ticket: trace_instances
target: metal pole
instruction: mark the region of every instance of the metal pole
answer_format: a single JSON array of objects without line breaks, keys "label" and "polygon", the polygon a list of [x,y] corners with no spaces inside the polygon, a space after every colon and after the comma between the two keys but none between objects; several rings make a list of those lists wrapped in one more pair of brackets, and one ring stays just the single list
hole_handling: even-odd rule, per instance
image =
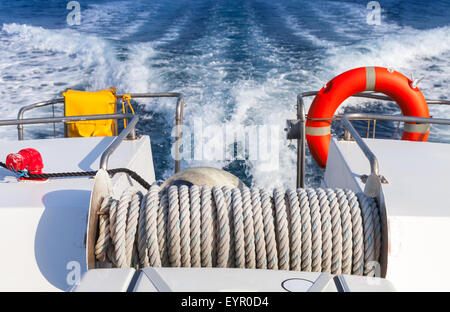
[{"label": "metal pole", "polygon": [[100,166],[98,166],[102,169],[107,170],[108,166],[108,163],[110,155],[115,151],[124,139],[131,133],[132,133],[136,125],[139,120],[139,116],[137,115],[133,115],[133,117],[131,121],[128,125],[114,140],[105,150],[102,154],[100,160]]},{"label": "metal pole", "polygon": [[[173,97],[177,97],[177,101],[175,119],[175,139],[174,143],[175,153],[175,160],[174,169],[175,173],[179,172],[181,168],[181,149],[182,129],[183,121],[184,101],[184,97],[182,93],[135,93],[129,95],[133,98],[150,98]],[[119,97],[117,98],[123,97],[122,93],[115,96]]]},{"label": "metal pole", "polygon": [[[20,108],[18,114],[17,119],[22,120],[25,112],[32,109],[42,107],[59,103],[64,103],[64,100],[60,98],[56,99],[55,99],[43,102],[40,102],[25,106]],[[17,124],[18,134],[18,140],[22,140],[24,139],[23,130],[23,124]]]},{"label": "metal pole", "polygon": [[306,148],[305,143],[306,139],[305,134],[305,127],[306,123],[304,102],[302,97],[299,95],[297,98],[297,118],[299,121],[299,125],[300,137],[297,141],[297,183],[296,181],[297,188],[305,188],[305,156]]},{"label": "metal pole", "polygon": [[[163,97],[168,98],[178,98],[177,103],[175,119],[176,133],[174,145],[175,143],[175,173],[179,172],[181,168],[180,161],[181,163],[181,148],[182,128],[183,120],[184,98],[182,93],[172,92],[174,93],[134,93],[130,94],[131,98],[159,98]],[[64,103],[64,99],[58,98],[50,101],[33,104],[23,107],[19,111],[17,119],[22,121],[24,112],[32,109],[57,103]],[[33,122],[38,119],[29,119],[28,122],[17,122],[13,125],[17,125],[18,133],[18,139],[23,141],[23,124],[40,123],[47,123],[50,119],[45,119],[48,121],[38,122]],[[62,121],[74,121],[74,119],[70,119],[67,116],[63,119],[51,119],[57,122]],[[135,129],[133,128],[129,136],[130,139],[136,139]],[[120,98],[124,96],[124,94],[116,94],[116,98]],[[0,126],[5,124],[0,121]],[[97,118],[90,120],[99,120]],[[75,119],[79,121],[83,119]]]},{"label": "metal pole", "polygon": [[351,134],[354,139],[365,155],[368,159],[370,163],[371,170],[371,174],[379,175],[379,166],[378,161],[376,157],[367,145],[362,139],[357,132],[351,123],[347,118],[347,114],[342,117],[342,120],[345,126]]},{"label": "metal pole", "polygon": [[184,98],[181,94],[178,98],[177,102],[175,120],[176,133],[175,140],[174,145],[175,143],[175,173],[179,172],[181,168],[181,150],[182,128],[183,120],[184,102]]},{"label": "metal pole", "polygon": [[[414,117],[399,115],[387,115],[367,113],[350,113],[344,115],[347,120],[375,120],[373,119],[380,120],[397,121],[404,122],[408,122],[424,124],[433,124],[450,125],[450,119],[438,118],[418,117]],[[342,119],[343,121],[343,116]]]},{"label": "metal pole", "polygon": [[[393,99],[387,96],[378,94],[371,92],[367,93],[363,92],[364,93],[358,93],[352,96],[353,97],[365,98],[382,100],[387,101],[394,101]],[[450,105],[450,101],[448,100],[432,99],[426,99],[427,104],[432,105]],[[318,94],[318,91],[308,91],[310,92],[305,92],[301,93],[302,98],[303,97],[307,97],[314,96]]]},{"label": "metal pole", "polygon": [[81,121],[94,120],[120,119],[123,118],[131,118],[136,115],[130,114],[104,114],[100,115],[90,115],[74,116],[58,117],[38,118],[18,119],[14,119],[0,120],[0,126],[22,125],[27,124],[41,124],[57,122]]}]

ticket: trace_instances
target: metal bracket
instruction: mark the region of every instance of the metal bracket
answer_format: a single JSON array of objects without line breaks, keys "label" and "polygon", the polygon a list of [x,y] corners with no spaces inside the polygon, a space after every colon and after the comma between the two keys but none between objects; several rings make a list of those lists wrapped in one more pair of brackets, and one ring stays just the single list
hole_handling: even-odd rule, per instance
[{"label": "metal bracket", "polygon": [[302,124],[300,120],[287,120],[287,127],[284,129],[287,133],[287,138],[288,140],[299,139],[301,138],[301,124]]},{"label": "metal bracket", "polygon": [[[384,184],[389,184],[388,180],[382,175],[378,175],[379,178],[381,183]],[[365,174],[364,174],[360,176],[360,178],[362,182],[362,183],[366,184],[367,180],[369,176]]]}]

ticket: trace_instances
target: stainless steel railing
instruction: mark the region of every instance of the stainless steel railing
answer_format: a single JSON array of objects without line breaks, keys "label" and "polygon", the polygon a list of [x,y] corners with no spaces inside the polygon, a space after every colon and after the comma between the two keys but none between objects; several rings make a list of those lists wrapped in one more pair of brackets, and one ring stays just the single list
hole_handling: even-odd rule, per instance
[{"label": "stainless steel railing", "polygon": [[20,119],[16,119],[0,120],[0,126],[24,125],[27,124],[41,124],[61,122],[83,121],[92,120],[120,119],[127,118],[132,118],[136,115],[130,114],[115,113],[117,114],[86,115],[78,116],[72,116],[50,117],[36,118]]},{"label": "stainless steel railing", "polygon": [[[17,125],[18,133],[18,140],[24,140],[23,125],[28,124],[37,124],[63,122],[93,120],[116,119],[126,119],[133,118],[128,125],[114,140],[105,150],[101,156],[100,163],[100,168],[107,169],[110,155],[115,151],[122,141],[128,137],[135,139],[135,129],[139,119],[138,115],[116,113],[118,114],[73,116],[52,117],[44,118],[34,118],[24,119],[24,113],[30,110],[51,105],[64,103],[63,97],[51,100],[32,104],[20,108],[18,114],[17,119],[7,120],[0,120],[0,126],[6,126]],[[179,93],[132,93],[130,98],[177,98],[175,117],[175,138],[174,142],[175,150],[175,173],[180,172],[181,150],[182,129],[184,108],[184,98],[183,94]],[[122,98],[124,94],[117,94],[116,98]]]},{"label": "stainless steel railing", "polygon": [[100,166],[99,164],[100,169],[108,170],[108,163],[110,155],[115,151],[118,147],[130,134],[134,133],[134,130],[139,120],[139,116],[137,115],[133,115],[133,118],[126,128],[122,130],[122,131],[114,140],[105,150],[102,154],[100,160]]},{"label": "stainless steel railing", "polygon": [[20,119],[4,120],[0,120],[0,126],[5,126],[31,124],[41,124],[61,122],[81,121],[92,120],[121,119],[128,118],[132,118],[131,122],[128,125],[113,141],[105,150],[102,154],[100,160],[100,168],[107,170],[109,157],[117,148],[120,144],[125,138],[130,137],[130,139],[135,139],[135,128],[137,123],[139,119],[139,115],[127,114],[104,114],[100,115],[94,115],[72,116],[58,117],[40,118]]},{"label": "stainless steel railing", "polygon": [[378,161],[375,155],[361,137],[351,123],[350,120],[381,120],[390,121],[409,122],[425,124],[431,124],[450,125],[450,119],[436,118],[428,118],[416,117],[388,115],[365,113],[353,113],[349,114],[345,114],[342,116],[342,120],[346,129],[354,139],[369,161],[371,169],[371,174],[379,175],[379,168]]},{"label": "stainless steel railing", "polygon": [[[182,93],[133,93],[135,94],[130,94],[131,98],[177,98],[176,108],[175,115],[175,138],[174,142],[175,152],[175,160],[174,169],[175,173],[179,172],[181,168],[181,149],[182,131],[184,108],[184,97]],[[124,96],[119,94],[120,95],[115,95],[120,98]]]},{"label": "stainless steel railing", "polygon": [[[297,139],[297,177],[296,182],[297,188],[305,188],[306,139],[305,134],[306,120],[310,120],[325,121],[342,120],[345,128],[344,138],[348,140],[353,137],[368,159],[371,166],[371,173],[375,173],[379,176],[379,168],[378,161],[375,156],[364,142],[349,120],[367,120],[369,126],[371,121],[374,121],[373,139],[375,136],[375,124],[376,120],[386,120],[402,122],[409,122],[450,125],[450,119],[425,118],[401,116],[390,116],[378,114],[365,114],[361,113],[337,115],[330,119],[325,119],[309,118],[306,113],[304,98],[317,95],[318,91],[303,92],[297,96],[297,120],[287,120],[288,125],[286,129],[288,140]],[[386,101],[394,101],[389,97],[369,92],[354,94],[353,97],[374,99]],[[434,100],[426,99],[427,103],[433,105],[450,105],[450,101],[446,100]],[[369,129],[368,127],[367,138],[369,135]]]},{"label": "stainless steel railing", "polygon": [[[18,120],[22,120],[25,112],[33,109],[47,106],[57,104],[62,104],[64,103],[64,99],[60,98],[59,99],[55,99],[47,101],[41,102],[36,103],[21,107],[19,110],[17,118]],[[22,140],[24,139],[23,130],[23,124],[19,123],[18,125],[17,123],[18,135],[18,140]]]}]

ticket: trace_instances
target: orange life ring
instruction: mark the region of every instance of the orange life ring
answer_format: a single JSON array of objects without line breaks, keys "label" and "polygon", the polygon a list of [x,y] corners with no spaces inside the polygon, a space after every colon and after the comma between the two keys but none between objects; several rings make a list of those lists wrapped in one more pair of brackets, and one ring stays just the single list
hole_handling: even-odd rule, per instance
[{"label": "orange life ring", "polygon": [[[427,103],[421,91],[416,87],[412,87],[412,81],[402,74],[395,71],[380,67],[362,67],[347,71],[334,78],[323,87],[314,99],[308,112],[308,119],[306,125],[306,136],[309,148],[312,155],[320,167],[324,168],[327,161],[329,145],[331,137],[331,119],[337,109],[344,100],[351,96],[364,91],[374,91],[385,94],[395,100],[402,112],[404,116],[425,117],[429,117],[429,112]],[[404,129],[402,139],[414,141],[426,141],[429,133],[429,124],[424,124],[406,123]],[[318,121],[313,119],[330,119],[325,121]]]}]

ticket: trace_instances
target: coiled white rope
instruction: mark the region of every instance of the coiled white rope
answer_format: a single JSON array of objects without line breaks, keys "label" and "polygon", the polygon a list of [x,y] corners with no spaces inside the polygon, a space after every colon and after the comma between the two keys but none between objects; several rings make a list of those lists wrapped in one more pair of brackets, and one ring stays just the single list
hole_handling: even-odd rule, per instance
[{"label": "coiled white rope", "polygon": [[98,260],[112,263],[117,267],[171,266],[176,267],[231,267],[323,272],[339,274],[369,275],[374,269],[372,262],[379,260],[381,244],[381,228],[380,215],[375,200],[361,193],[356,194],[352,191],[339,189],[320,189],[274,190],[271,197],[267,191],[258,189],[198,186],[170,186],[164,194],[155,183],[145,195],[134,188],[126,189],[118,200],[108,195],[101,203],[99,221],[99,236],[96,244],[95,253]]}]

